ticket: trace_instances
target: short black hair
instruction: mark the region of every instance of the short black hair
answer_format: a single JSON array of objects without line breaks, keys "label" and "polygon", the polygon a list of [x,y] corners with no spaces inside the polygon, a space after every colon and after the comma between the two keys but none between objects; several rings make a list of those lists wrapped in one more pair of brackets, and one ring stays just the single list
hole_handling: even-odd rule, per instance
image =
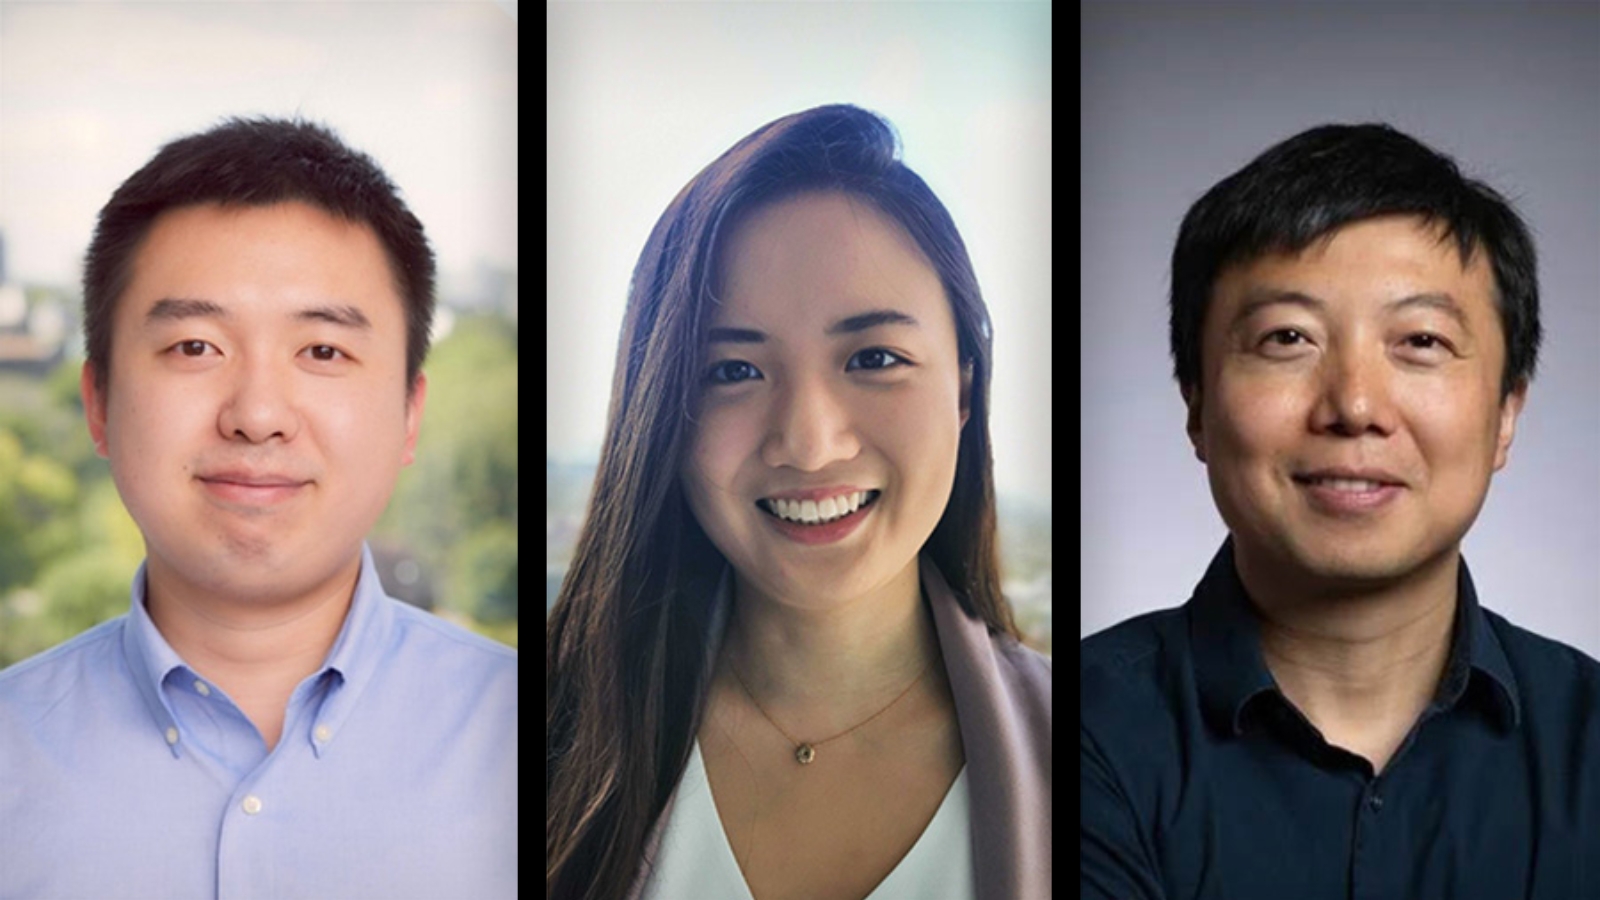
[{"label": "short black hair", "polygon": [[341,220],[370,226],[384,251],[406,315],[406,396],[410,398],[428,350],[435,299],[435,259],[421,223],[401,199],[399,190],[371,157],[347,146],[331,128],[302,120],[233,117],[204,132],[174,139],[118,187],[102,211],[85,260],[83,283],[86,350],[101,395],[109,388],[112,322],[116,305],[132,279],[135,256],[159,215],[170,210],[210,203],[230,208],[266,207],[289,201],[306,202]]},{"label": "short black hair", "polygon": [[1347,224],[1386,215],[1409,214],[1421,217],[1426,225],[1442,227],[1441,240],[1455,237],[1464,267],[1481,247],[1488,255],[1496,286],[1495,300],[1507,347],[1507,361],[1502,377],[1502,399],[1533,378],[1541,335],[1535,248],[1529,229],[1505,197],[1486,184],[1463,176],[1454,160],[1384,123],[1321,125],[1271,147],[1239,171],[1217,184],[1190,208],[1181,225],[1172,260],[1170,340],[1177,381],[1186,392],[1201,385],[1201,332],[1214,284],[1223,269],[1278,252],[1296,253]]}]

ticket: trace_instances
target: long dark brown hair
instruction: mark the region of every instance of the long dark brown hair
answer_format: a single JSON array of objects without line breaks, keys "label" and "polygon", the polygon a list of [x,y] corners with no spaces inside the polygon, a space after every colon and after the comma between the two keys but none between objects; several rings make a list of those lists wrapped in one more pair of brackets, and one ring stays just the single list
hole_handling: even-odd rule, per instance
[{"label": "long dark brown hair", "polygon": [[693,428],[720,234],[756,207],[809,191],[841,191],[872,204],[907,230],[937,270],[953,312],[962,364],[973,369],[968,422],[961,429],[953,495],[922,552],[936,564],[963,604],[996,634],[1020,637],[1000,588],[988,408],[993,332],[966,248],[949,213],[921,178],[900,162],[896,135],[885,119],[851,105],[828,105],[781,118],[754,131],[705,168],[674,199],[653,228],[634,271],[619,347],[607,428],[590,505],[571,566],[547,621],[547,898],[613,900],[626,896],[639,871],[646,840],[689,761],[706,687],[709,605],[726,562],[691,514],[678,476]]}]

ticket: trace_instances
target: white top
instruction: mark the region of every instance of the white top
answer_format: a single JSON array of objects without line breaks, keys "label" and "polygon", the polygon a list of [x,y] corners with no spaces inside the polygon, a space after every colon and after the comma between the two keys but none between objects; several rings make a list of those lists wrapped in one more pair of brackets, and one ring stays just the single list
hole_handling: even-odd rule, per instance
[{"label": "white top", "polygon": [[[663,830],[657,866],[643,892],[643,900],[754,900],[721,825],[697,740],[676,792]],[[865,900],[975,900],[967,773],[964,765],[936,813],[911,850]]]}]

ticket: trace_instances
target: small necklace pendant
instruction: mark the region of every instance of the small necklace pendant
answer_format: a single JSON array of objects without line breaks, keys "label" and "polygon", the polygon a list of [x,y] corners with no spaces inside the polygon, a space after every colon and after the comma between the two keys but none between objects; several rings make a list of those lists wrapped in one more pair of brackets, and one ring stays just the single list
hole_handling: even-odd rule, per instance
[{"label": "small necklace pendant", "polygon": [[795,755],[798,762],[802,765],[808,765],[815,759],[815,750],[810,744],[801,744],[797,749]]}]

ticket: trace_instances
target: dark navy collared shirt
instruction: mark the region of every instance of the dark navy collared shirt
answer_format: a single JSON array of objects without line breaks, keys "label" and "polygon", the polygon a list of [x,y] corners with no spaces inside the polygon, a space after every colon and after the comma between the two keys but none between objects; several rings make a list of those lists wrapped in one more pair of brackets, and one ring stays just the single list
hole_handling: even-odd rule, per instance
[{"label": "dark navy collared shirt", "polygon": [[1461,563],[1451,652],[1436,696],[1380,774],[1365,759],[1330,744],[1278,689],[1260,651],[1257,619],[1233,563],[1231,538],[1221,549],[1187,605],[1130,619],[1081,642],[1081,896],[1087,899],[1366,900],[1581,900],[1600,897],[1600,663],[1575,649],[1531,633],[1480,607],[1464,559]]}]

